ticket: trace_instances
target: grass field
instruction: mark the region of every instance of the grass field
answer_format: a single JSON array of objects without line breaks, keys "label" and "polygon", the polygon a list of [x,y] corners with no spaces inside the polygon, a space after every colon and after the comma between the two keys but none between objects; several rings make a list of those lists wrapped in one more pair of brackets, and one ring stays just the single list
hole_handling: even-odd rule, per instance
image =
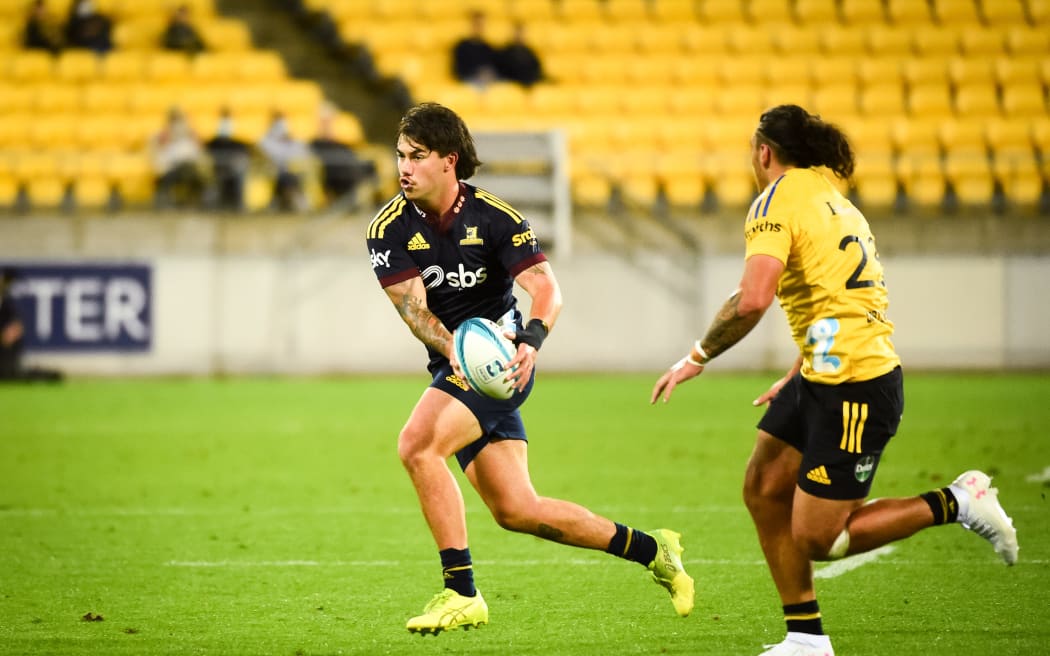
[{"label": "grass field", "polygon": [[[646,404],[654,376],[551,376],[543,378],[525,409],[534,482],[541,493],[576,500],[613,519],[642,528],[668,526],[684,532],[685,562],[698,581],[698,604],[690,618],[677,618],[665,594],[638,565],[500,530],[464,481],[477,579],[490,605],[491,623],[480,630],[420,638],[402,627],[441,586],[438,557],[396,453],[395,439],[426,379],[74,381],[61,386],[0,386],[0,654],[362,654],[576,655],[669,654],[752,656],[783,636],[780,608],[738,489],[759,413],[749,402],[776,377],[708,374],[678,390],[670,406]],[[905,420],[881,465],[872,495],[911,495],[945,484],[971,466],[991,472],[1019,531],[1020,562],[1007,569],[983,540],[954,526],[933,529],[871,555],[820,568],[818,586],[825,624],[839,655],[1045,654],[1050,650],[1050,438],[1050,375],[912,375],[908,376]]]}]

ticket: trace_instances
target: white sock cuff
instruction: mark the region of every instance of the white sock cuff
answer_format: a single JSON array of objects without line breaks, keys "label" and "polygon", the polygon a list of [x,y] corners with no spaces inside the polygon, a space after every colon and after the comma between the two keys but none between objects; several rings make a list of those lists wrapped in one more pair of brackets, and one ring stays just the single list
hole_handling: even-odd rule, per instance
[{"label": "white sock cuff", "polygon": [[964,488],[954,483],[948,486],[955,498],[958,505],[957,521],[962,522],[968,516],[970,501],[970,496],[968,491]]}]

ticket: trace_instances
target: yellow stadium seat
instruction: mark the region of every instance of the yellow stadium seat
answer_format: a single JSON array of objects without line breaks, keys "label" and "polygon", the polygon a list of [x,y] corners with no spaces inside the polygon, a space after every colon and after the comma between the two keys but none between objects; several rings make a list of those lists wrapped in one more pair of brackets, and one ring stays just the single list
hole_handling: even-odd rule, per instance
[{"label": "yellow stadium seat", "polygon": [[114,25],[112,38],[117,51],[133,50],[148,51],[160,48],[162,35],[168,19],[164,16],[143,16],[119,21]]},{"label": "yellow stadium seat", "polygon": [[933,20],[926,2],[917,2],[913,0],[886,0],[886,15],[889,23],[898,27],[921,25],[929,25]]},{"label": "yellow stadium seat", "polygon": [[828,84],[815,88],[812,95],[812,111],[833,122],[855,115],[858,110],[858,94],[856,85],[849,82]]},{"label": "yellow stadium seat", "polygon": [[636,26],[649,20],[650,18],[650,3],[645,0],[619,0],[616,2],[602,2],[603,16],[608,20],[615,23],[628,23]]},{"label": "yellow stadium seat", "polygon": [[10,208],[14,205],[18,197],[21,185],[12,174],[0,172],[0,207]]},{"label": "yellow stadium seat", "polygon": [[75,141],[79,148],[87,151],[120,150],[132,147],[132,135],[127,131],[126,117],[122,114],[91,114],[80,118],[76,125]]},{"label": "yellow stadium seat", "polygon": [[864,28],[857,26],[847,26],[832,24],[820,29],[819,36],[822,51],[831,56],[859,56],[865,52]]},{"label": "yellow stadium seat", "polygon": [[227,86],[220,83],[202,83],[183,86],[178,98],[179,106],[191,117],[217,116],[227,103]]},{"label": "yellow stadium seat", "polygon": [[581,116],[619,116],[622,110],[621,105],[621,99],[623,95],[622,87],[611,85],[600,85],[579,89],[576,98],[576,106]]},{"label": "yellow stadium seat", "polygon": [[1038,27],[1042,27],[1050,25],[1050,0],[1027,0],[1028,15],[1034,26]]},{"label": "yellow stadium seat", "polygon": [[781,26],[790,24],[793,20],[792,4],[783,0],[750,0],[746,8],[746,15],[748,20],[753,23],[767,26],[767,29],[781,29]]},{"label": "yellow stadium seat", "polygon": [[738,85],[756,85],[762,83],[766,76],[765,68],[768,60],[763,56],[747,56],[742,55],[723,58],[718,61],[717,75],[724,88],[717,95],[722,95],[732,91],[731,87]]},{"label": "yellow stadium seat", "polygon": [[891,122],[886,120],[873,120],[866,117],[854,115],[840,118],[830,117],[831,122],[840,126],[844,131],[858,156],[865,154],[871,156],[883,155],[888,156],[892,155],[894,151],[894,146],[891,136]]},{"label": "yellow stadium seat", "polygon": [[67,183],[59,179],[47,177],[35,177],[25,181],[24,186],[29,205],[35,209],[56,209],[62,206],[66,197]]},{"label": "yellow stadium seat", "polygon": [[101,81],[81,86],[80,105],[83,111],[88,114],[122,112],[127,109],[127,96],[129,85],[122,82]]},{"label": "yellow stadium seat", "polygon": [[202,52],[193,57],[190,63],[190,74],[195,81],[206,82],[228,82],[233,81],[240,82],[244,80],[239,77],[242,53],[222,52]]},{"label": "yellow stadium seat", "polygon": [[135,115],[159,119],[175,104],[182,89],[177,86],[152,84],[145,81],[128,87],[128,107],[131,113]]},{"label": "yellow stadium seat", "polygon": [[727,53],[729,49],[724,31],[718,27],[699,23],[694,23],[683,26],[681,34],[683,48],[690,56],[701,55],[716,55],[721,56]]},{"label": "yellow stadium seat", "polygon": [[1019,85],[1003,86],[1002,91],[1002,110],[1004,115],[1008,117],[1035,117],[1046,116],[1047,108],[1042,87],[1028,84],[1017,84]]},{"label": "yellow stadium seat", "polygon": [[979,0],[980,13],[985,23],[992,26],[1003,26],[1022,25],[1027,22],[1025,8],[1022,0]]},{"label": "yellow stadium seat", "polygon": [[1025,57],[1018,56],[1014,57],[1003,56],[994,60],[994,67],[996,80],[1002,88],[1020,85],[1038,86],[1041,82],[1042,74],[1040,69],[1042,57],[1035,56]]},{"label": "yellow stadium seat", "polygon": [[334,138],[352,147],[364,146],[366,140],[363,127],[359,118],[353,114],[341,111],[336,114],[333,120],[331,129]]},{"label": "yellow stadium seat", "polygon": [[632,92],[624,95],[621,100],[621,106],[626,116],[633,118],[646,117],[658,122],[661,116],[665,116],[669,110],[670,104],[670,97],[677,92],[670,85],[642,85],[633,87]]},{"label": "yellow stadium seat", "polygon": [[519,116],[528,111],[526,92],[521,85],[503,82],[489,85],[482,94],[482,107],[485,112],[491,115],[504,116]]},{"label": "yellow stadium seat", "polygon": [[741,23],[746,21],[745,3],[736,1],[714,0],[698,0],[698,15],[702,23],[712,24]]},{"label": "yellow stadium seat", "polygon": [[635,43],[640,53],[651,55],[678,55],[683,52],[682,33],[682,25],[672,24],[652,24],[638,31],[635,37]]},{"label": "yellow stadium seat", "polygon": [[600,21],[603,17],[603,13],[602,4],[597,0],[560,0],[557,6],[558,16],[563,19],[575,22],[595,22]]},{"label": "yellow stadium seat", "polygon": [[13,51],[4,56],[9,57],[8,66],[8,76],[12,81],[27,83],[37,83],[50,81],[53,75],[54,63],[51,54],[39,51]]},{"label": "yellow stadium seat", "polygon": [[908,94],[908,112],[914,116],[932,117],[949,117],[953,111],[951,95],[946,80],[941,80],[936,82],[927,82],[910,86]]},{"label": "yellow stadium seat", "polygon": [[811,82],[814,88],[819,88],[826,85],[835,84],[852,83],[856,81],[856,67],[858,59],[852,56],[821,58],[812,62],[810,68],[810,74]]},{"label": "yellow stadium seat", "polygon": [[1041,56],[1050,51],[1050,31],[1021,24],[1009,28],[1006,35],[1006,47],[1012,56]]},{"label": "yellow stadium seat", "polygon": [[669,110],[673,114],[687,117],[698,116],[710,116],[714,111],[714,100],[715,94],[708,88],[693,86],[686,86],[677,89],[667,97]]},{"label": "yellow stadium seat", "polygon": [[589,208],[604,208],[609,202],[611,190],[611,184],[607,178],[591,171],[582,171],[571,175],[571,193],[574,204],[580,207]]},{"label": "yellow stadium seat", "polygon": [[985,206],[991,202],[995,188],[995,181],[987,158],[983,153],[961,152],[961,153],[947,153],[944,164],[944,172],[947,182],[951,183],[954,193],[961,204],[968,206]]},{"label": "yellow stadium seat", "polygon": [[864,42],[867,52],[874,57],[882,57],[899,58],[910,56],[912,52],[912,28],[883,25],[874,25],[864,31]]},{"label": "yellow stadium seat", "polygon": [[34,87],[26,84],[20,84],[9,81],[0,80],[0,107],[5,115],[12,113],[30,111],[33,107],[35,99]]},{"label": "yellow stadium seat", "polygon": [[111,154],[107,161],[107,178],[115,187],[120,196],[125,203],[136,205],[149,203],[153,197],[155,176],[145,155],[141,153],[125,152]]},{"label": "yellow stadium seat", "polygon": [[62,112],[79,112],[81,99],[80,89],[75,86],[58,83],[44,83],[33,86],[34,100],[33,107],[39,113]]},{"label": "yellow stadium seat", "polygon": [[100,58],[93,52],[82,50],[67,50],[59,55],[55,64],[55,74],[58,80],[67,83],[81,83],[93,80],[99,75],[101,69]]},{"label": "yellow stadium seat", "polygon": [[933,0],[934,15],[938,23],[946,26],[959,27],[973,26],[979,24],[980,20],[977,10],[975,0]]},{"label": "yellow stadium seat", "polygon": [[319,84],[315,81],[293,79],[273,86],[277,88],[273,105],[287,112],[317,114],[324,100],[323,92]]},{"label": "yellow stadium seat", "polygon": [[156,83],[164,83],[185,81],[190,79],[190,60],[185,54],[166,51],[158,51],[150,54],[145,61],[145,77],[149,80]]},{"label": "yellow stadium seat", "polygon": [[809,70],[811,58],[806,56],[789,53],[785,53],[781,56],[767,59],[766,65],[763,70],[766,83],[790,85],[799,84],[810,85],[810,75]]},{"label": "yellow stadium seat", "polygon": [[748,84],[742,83],[723,88],[714,98],[714,107],[716,113],[725,116],[745,116],[757,118],[766,107],[765,102],[766,91],[764,85],[759,83]]},{"label": "yellow stadium seat", "polygon": [[510,19],[514,21],[523,21],[531,26],[536,21],[550,21],[558,19],[555,4],[552,0],[509,0],[507,10],[507,14]]},{"label": "yellow stadium seat", "polygon": [[903,79],[900,60],[894,57],[876,56],[867,56],[858,60],[856,68],[857,80],[861,85],[866,86],[873,84],[901,84]]},{"label": "yellow stadium seat", "polygon": [[11,151],[29,148],[29,134],[30,128],[36,116],[31,112],[25,111],[7,114],[0,121],[0,158],[4,156],[4,151]]},{"label": "yellow stadium seat", "polygon": [[941,57],[913,57],[904,61],[902,67],[903,76],[908,85],[914,87],[938,83],[945,84],[948,79],[948,59]]},{"label": "yellow stadium seat", "polygon": [[77,208],[88,209],[103,209],[109,204],[112,192],[112,185],[106,176],[100,175],[81,175],[76,178],[72,186],[73,202]]},{"label": "yellow stadium seat", "polygon": [[820,52],[819,30],[812,24],[798,25],[785,24],[772,32],[770,36],[774,48],[777,52],[787,56],[813,57]]},{"label": "yellow stadium seat", "polygon": [[77,141],[78,123],[78,116],[74,114],[55,112],[36,116],[30,127],[28,138],[31,145],[42,150],[57,149],[72,149]]},{"label": "yellow stadium seat", "polygon": [[809,108],[813,100],[813,94],[808,82],[790,82],[788,83],[767,83],[764,87],[765,91],[763,105],[763,109],[784,104],[793,104]]},{"label": "yellow stadium seat", "polygon": [[588,31],[586,38],[589,50],[597,56],[603,56],[606,52],[610,55],[623,55],[631,53],[636,50],[636,35],[639,31],[637,24],[625,23],[615,23],[611,24],[601,24]]},{"label": "yellow stadium seat", "polygon": [[575,95],[571,89],[561,85],[541,83],[530,88],[528,92],[527,104],[531,110],[539,116],[546,117],[567,117],[573,115],[575,108]]},{"label": "yellow stadium seat", "polygon": [[968,153],[986,155],[988,151],[985,132],[986,118],[968,116],[954,117],[943,121],[939,126],[938,136],[943,150],[946,154],[953,154]]},{"label": "yellow stadium seat", "polygon": [[927,155],[919,155],[905,154],[899,157],[896,163],[899,178],[910,202],[920,209],[932,209],[940,206],[944,199],[945,191],[945,180],[942,168],[938,159]]},{"label": "yellow stadium seat", "polygon": [[663,179],[662,186],[665,198],[671,207],[696,210],[703,201],[707,191],[707,186],[701,174],[685,176],[673,176]]},{"label": "yellow stadium seat", "polygon": [[249,80],[253,82],[270,81],[277,81],[286,79],[288,75],[284,60],[276,51],[268,50],[254,50],[241,53],[231,53],[237,62],[236,73],[244,80]]},{"label": "yellow stadium seat", "polygon": [[897,198],[899,184],[893,155],[887,152],[867,153],[862,152],[857,155],[854,179],[861,202],[864,207],[875,207],[886,208],[892,206]]},{"label": "yellow stadium seat", "polygon": [[582,62],[580,72],[582,81],[586,84],[598,85],[621,84],[626,80],[623,63],[619,58],[611,56],[589,58]]},{"label": "yellow stadium seat", "polygon": [[840,15],[843,23],[854,26],[863,27],[886,22],[881,2],[873,2],[869,0],[840,0]]},{"label": "yellow stadium seat", "polygon": [[968,85],[981,84],[986,84],[993,88],[995,83],[994,69],[990,60],[985,58],[954,57],[948,63],[948,75],[952,85],[957,88]]},{"label": "yellow stadium seat", "polygon": [[703,87],[708,94],[713,93],[712,89],[718,86],[718,73],[717,75],[719,57],[690,54],[673,61],[671,65],[671,78],[680,91],[686,91],[691,87]]},{"label": "yellow stadium seat", "polygon": [[963,116],[972,116],[988,118],[999,114],[1000,109],[994,84],[987,82],[976,82],[958,86],[955,93],[954,105],[956,114]]},{"label": "yellow stadium seat", "polygon": [[912,49],[917,56],[924,57],[949,57],[959,53],[959,32],[957,28],[939,26],[941,27],[917,27],[911,31],[912,41]]},{"label": "yellow stadium seat", "polygon": [[1004,36],[999,29],[974,27],[963,30],[959,39],[959,45],[963,55],[971,57],[994,57],[1003,53],[1004,47]]},{"label": "yellow stadium seat", "polygon": [[745,56],[751,56],[755,53],[764,53],[773,49],[773,41],[770,29],[766,26],[740,23],[741,24],[727,24],[723,26],[726,42],[730,52]]},{"label": "yellow stadium seat", "polygon": [[659,2],[651,3],[650,9],[654,20],[659,23],[670,24],[690,23],[697,20],[696,6],[694,0],[662,0]]},{"label": "yellow stadium seat", "polygon": [[995,117],[985,122],[985,134],[988,147],[996,156],[1003,154],[1015,155],[1019,154],[1029,158],[1034,157],[1034,121],[1021,121],[999,117]]},{"label": "yellow stadium seat", "polygon": [[796,20],[799,24],[806,25],[824,25],[839,20],[838,12],[835,0],[796,0],[794,10]]},{"label": "yellow stadium seat", "polygon": [[891,138],[898,153],[910,157],[926,157],[934,159],[939,158],[941,147],[941,136],[940,131],[944,118],[940,117],[913,116],[896,118],[892,124]]},{"label": "yellow stadium seat", "polygon": [[266,113],[274,110],[277,101],[284,101],[286,97],[284,88],[278,93],[271,85],[236,85],[227,89],[226,102],[235,115],[255,113]]},{"label": "yellow stadium seat", "polygon": [[146,54],[140,51],[117,50],[109,53],[101,62],[101,74],[104,79],[115,81],[140,81],[146,73]]},{"label": "yellow stadium seat", "polygon": [[214,18],[207,21],[200,22],[198,26],[201,38],[210,49],[218,51],[244,51],[252,48],[251,34],[246,25],[241,21],[233,19]]}]

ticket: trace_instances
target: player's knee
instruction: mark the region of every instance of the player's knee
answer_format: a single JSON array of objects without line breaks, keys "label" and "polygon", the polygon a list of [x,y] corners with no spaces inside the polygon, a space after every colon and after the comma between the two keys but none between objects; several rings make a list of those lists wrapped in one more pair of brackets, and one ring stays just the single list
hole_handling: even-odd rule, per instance
[{"label": "player's knee", "polygon": [[793,537],[797,547],[812,561],[825,561],[841,559],[847,555],[850,545],[850,537],[848,529],[844,528],[837,534],[800,532],[796,531]]},{"label": "player's knee", "polygon": [[517,500],[501,501],[490,506],[490,511],[497,524],[503,529],[518,532],[527,532],[529,523],[530,514],[521,502]]},{"label": "player's knee", "polygon": [[786,479],[775,472],[756,468],[749,466],[745,476],[742,494],[746,506],[753,516],[762,514],[769,511],[780,512],[784,505],[790,505],[794,490],[794,481]]},{"label": "player's knee", "polygon": [[398,440],[398,455],[404,467],[410,470],[414,469],[418,464],[426,455],[428,440],[421,434],[406,427],[400,434]]}]

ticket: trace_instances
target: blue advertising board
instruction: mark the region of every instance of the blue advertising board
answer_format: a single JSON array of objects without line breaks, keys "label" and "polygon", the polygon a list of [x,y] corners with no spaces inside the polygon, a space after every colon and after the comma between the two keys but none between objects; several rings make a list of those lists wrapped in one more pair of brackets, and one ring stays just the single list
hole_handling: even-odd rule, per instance
[{"label": "blue advertising board", "polygon": [[152,273],[150,265],[114,263],[0,263],[0,267],[14,269],[17,277],[10,291],[24,326],[24,343],[27,351],[94,352],[148,351],[152,344]]}]

